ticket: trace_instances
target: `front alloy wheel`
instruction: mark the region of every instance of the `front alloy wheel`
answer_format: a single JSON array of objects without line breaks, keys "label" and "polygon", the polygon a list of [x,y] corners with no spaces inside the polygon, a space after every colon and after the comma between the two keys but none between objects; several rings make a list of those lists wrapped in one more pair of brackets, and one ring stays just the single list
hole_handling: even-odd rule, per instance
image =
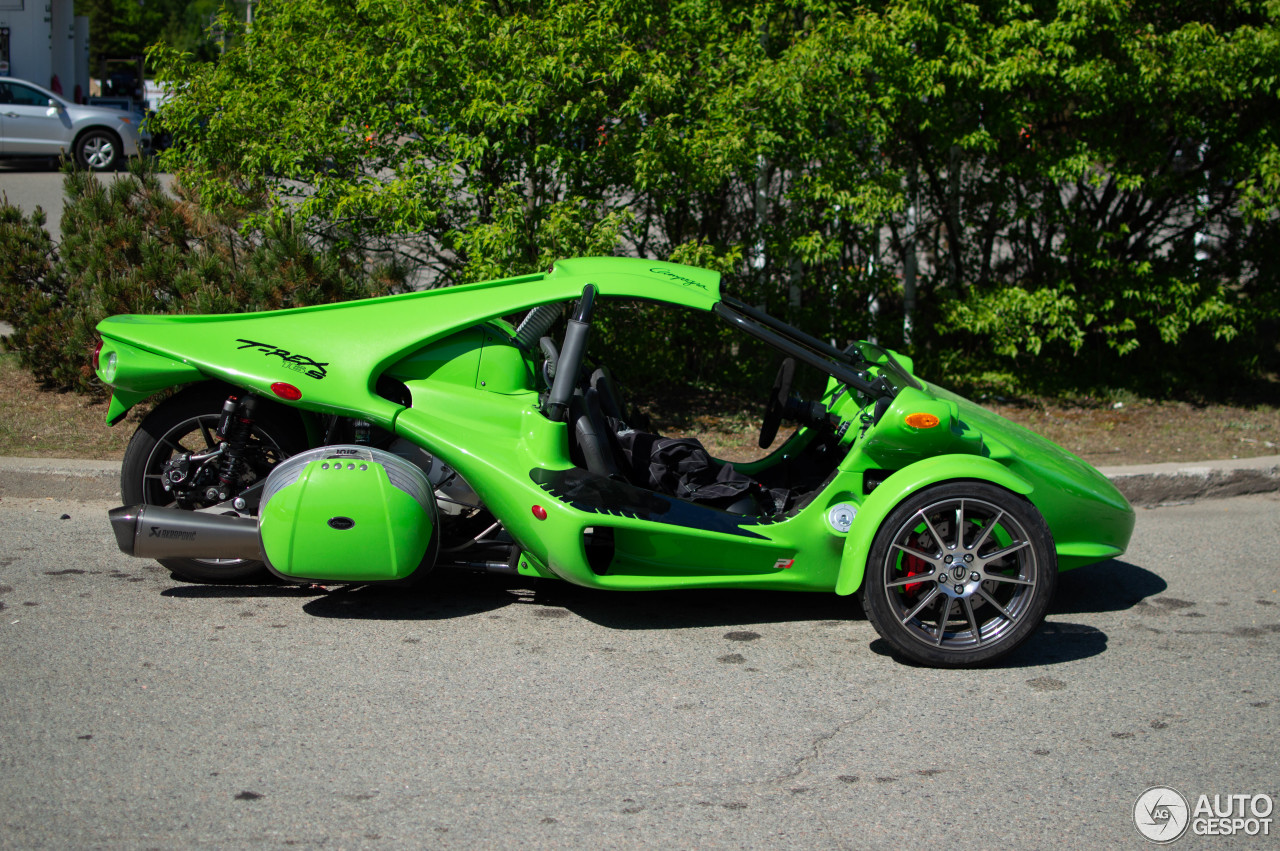
[{"label": "front alloy wheel", "polygon": [[920,663],[938,667],[968,667],[987,663],[1012,651],[1032,634],[1042,621],[1056,586],[1057,566],[1051,535],[1041,515],[1027,499],[986,482],[960,482],[931,487],[913,496],[890,513],[873,543],[862,593],[869,621],[899,654]]},{"label": "front alloy wheel", "polygon": [[83,135],[77,143],[75,154],[80,166],[95,171],[109,171],[115,169],[121,158],[120,141],[112,134],[103,130],[91,130]]}]

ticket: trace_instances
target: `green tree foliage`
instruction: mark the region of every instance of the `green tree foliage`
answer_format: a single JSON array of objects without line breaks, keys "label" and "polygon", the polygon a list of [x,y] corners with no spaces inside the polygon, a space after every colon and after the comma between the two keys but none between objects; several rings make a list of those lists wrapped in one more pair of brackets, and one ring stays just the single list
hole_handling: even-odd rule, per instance
[{"label": "green tree foliage", "polygon": [[5,344],[36,377],[47,384],[93,393],[103,392],[88,364],[96,324],[106,316],[125,313],[220,313],[270,309],[338,301],[403,288],[403,277],[394,267],[367,268],[358,257],[332,250],[316,251],[286,215],[264,218],[262,228],[242,233],[200,210],[179,185],[177,199],[164,190],[153,171],[139,162],[131,174],[105,183],[89,172],[69,172],[65,181],[67,203],[61,222],[61,240],[56,245],[44,228],[45,218],[41,209],[29,217],[4,199],[0,204],[0,257],[13,258],[0,265],[0,316],[15,328]]},{"label": "green tree foliage", "polygon": [[[865,122],[872,106],[858,81],[866,61],[847,49],[847,20],[779,5],[726,7],[714,2],[667,4],[616,0],[600,3],[343,3],[309,0],[260,5],[253,29],[217,64],[193,63],[169,50],[152,56],[182,92],[162,118],[180,141],[168,158],[206,198],[233,206],[263,188],[290,202],[318,239],[396,255],[442,285],[544,268],[556,257],[621,252],[699,263],[726,270],[753,300],[809,308],[839,337],[868,333],[862,304],[871,288],[891,283],[868,276],[866,259],[876,238],[868,223],[898,203],[893,182],[866,168],[879,169]],[[639,348],[649,351],[676,330],[646,316]],[[714,355],[719,338],[693,341]],[[837,293],[855,309],[830,310]]]},{"label": "green tree foliage", "polygon": [[[1280,250],[1276,219],[1280,36],[1275,3],[1062,2],[928,6],[904,4],[883,17],[885,51],[874,61],[898,121],[885,152],[914,178],[923,221],[917,247],[934,259],[927,303],[939,333],[934,345],[943,361],[963,370],[983,364],[1007,373],[1035,369],[1064,381],[1126,381],[1110,374],[1124,369],[1152,390],[1199,379],[1222,382],[1224,365],[1247,371],[1258,355],[1275,354],[1277,276],[1268,258]],[[902,252],[903,234],[895,230],[895,247]]]},{"label": "green tree foliage", "polygon": [[90,62],[91,76],[97,76],[101,58],[126,58],[143,54],[159,41],[202,60],[213,59],[219,46],[208,30],[220,12],[243,19],[245,15],[244,3],[236,0],[103,0],[75,0],[76,14],[90,17]]},{"label": "green tree foliage", "polygon": [[[388,0],[264,0],[225,56],[209,64],[160,48],[151,60],[181,93],[162,116],[179,141],[167,159],[215,210],[240,208],[263,191],[287,203],[315,240],[398,259],[438,286],[542,268],[556,257],[615,252],[692,262],[724,270],[731,291],[837,341],[868,335],[909,348],[926,375],[1083,385],[1185,382],[1189,360],[1213,376],[1259,369],[1275,357],[1277,202],[1280,197],[1280,141],[1275,120],[1280,56],[1276,0],[1176,4],[1139,0],[943,3],[908,0],[869,3],[604,0],[600,2]],[[650,377],[663,377],[653,352],[697,349],[722,373],[736,356],[715,329],[690,336],[679,322],[640,311],[620,314],[615,330],[641,335],[632,342]]]}]

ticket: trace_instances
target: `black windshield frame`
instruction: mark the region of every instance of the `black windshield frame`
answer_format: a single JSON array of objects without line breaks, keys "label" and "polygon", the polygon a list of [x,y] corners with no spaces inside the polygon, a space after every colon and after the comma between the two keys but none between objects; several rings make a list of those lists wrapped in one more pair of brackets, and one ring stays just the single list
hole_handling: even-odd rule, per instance
[{"label": "black windshield frame", "polygon": [[890,369],[902,384],[920,389],[920,384],[893,357],[891,353],[877,346],[876,351],[883,354],[884,362],[873,363],[865,358],[855,361],[851,352],[862,353],[859,347],[842,350],[732,297],[726,296],[712,308],[721,318],[748,334],[805,363],[870,397],[896,396],[900,388],[886,377],[872,375],[863,367],[872,366]]}]

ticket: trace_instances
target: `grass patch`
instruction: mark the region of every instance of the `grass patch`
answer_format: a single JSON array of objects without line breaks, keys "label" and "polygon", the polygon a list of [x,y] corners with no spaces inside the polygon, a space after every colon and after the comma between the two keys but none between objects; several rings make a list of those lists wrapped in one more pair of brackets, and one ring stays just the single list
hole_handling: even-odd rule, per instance
[{"label": "grass patch", "polygon": [[105,422],[107,403],[69,392],[43,390],[30,373],[20,367],[13,353],[0,354],[0,455],[23,457],[52,457],[119,460],[143,412],[136,408],[125,421],[110,429]]},{"label": "grass patch", "polygon": [[993,411],[1023,425],[1098,466],[1243,458],[1280,454],[1280,406],[1195,405],[1185,402],[1158,402],[1140,399],[1120,402],[1085,400],[1073,403],[1033,400],[1016,403],[985,403]]}]

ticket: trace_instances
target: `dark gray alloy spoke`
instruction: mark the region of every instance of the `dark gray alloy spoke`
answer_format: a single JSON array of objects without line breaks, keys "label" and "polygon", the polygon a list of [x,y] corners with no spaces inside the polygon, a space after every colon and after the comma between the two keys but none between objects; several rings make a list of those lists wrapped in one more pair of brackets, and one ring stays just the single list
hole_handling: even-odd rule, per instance
[{"label": "dark gray alloy spoke", "polygon": [[1030,580],[1015,576],[993,572],[989,570],[984,570],[983,577],[984,581],[989,580],[1006,583],[1027,586],[1035,586],[1035,579]]},{"label": "dark gray alloy spoke", "polygon": [[926,527],[932,536],[938,548],[940,553],[945,553],[947,549],[946,545],[928,517],[922,510],[919,514]]},{"label": "dark gray alloy spoke", "polygon": [[914,556],[931,564],[936,567],[940,556],[930,555],[901,544],[894,543],[892,546],[910,555]]},{"label": "dark gray alloy spoke", "polygon": [[988,593],[985,589],[980,586],[976,591],[985,601],[996,609],[1003,616],[1010,621],[1014,621],[1017,618],[1007,610]]},{"label": "dark gray alloy spoke", "polygon": [[890,581],[886,583],[886,588],[897,588],[912,584],[919,584],[930,580],[930,578],[936,575],[936,570],[932,573],[915,575],[901,578]]},{"label": "dark gray alloy spoke", "polygon": [[987,564],[1001,559],[1013,553],[1030,546],[1030,541],[1024,540],[1012,544],[1004,548],[993,553],[988,554],[981,557]]},{"label": "dark gray alloy spoke", "polygon": [[941,646],[945,633],[946,625],[948,621],[952,602],[951,598],[945,594],[942,594],[943,601],[938,621],[938,626],[935,641],[936,646]]},{"label": "dark gray alloy spoke", "polygon": [[990,534],[996,527],[1000,521],[1005,516],[1005,512],[1002,508],[997,515],[983,528],[982,532],[977,541],[973,544],[972,548],[975,552],[979,552],[982,546],[986,541]]},{"label": "dark gray alloy spoke", "polygon": [[930,591],[914,608],[901,619],[902,624],[906,624],[918,615],[924,609],[941,593],[935,585]]},{"label": "dark gray alloy spoke", "polygon": [[981,630],[977,622],[976,618],[970,598],[961,598],[961,604],[970,626],[971,633],[973,634],[975,642],[980,646],[982,642]]}]

